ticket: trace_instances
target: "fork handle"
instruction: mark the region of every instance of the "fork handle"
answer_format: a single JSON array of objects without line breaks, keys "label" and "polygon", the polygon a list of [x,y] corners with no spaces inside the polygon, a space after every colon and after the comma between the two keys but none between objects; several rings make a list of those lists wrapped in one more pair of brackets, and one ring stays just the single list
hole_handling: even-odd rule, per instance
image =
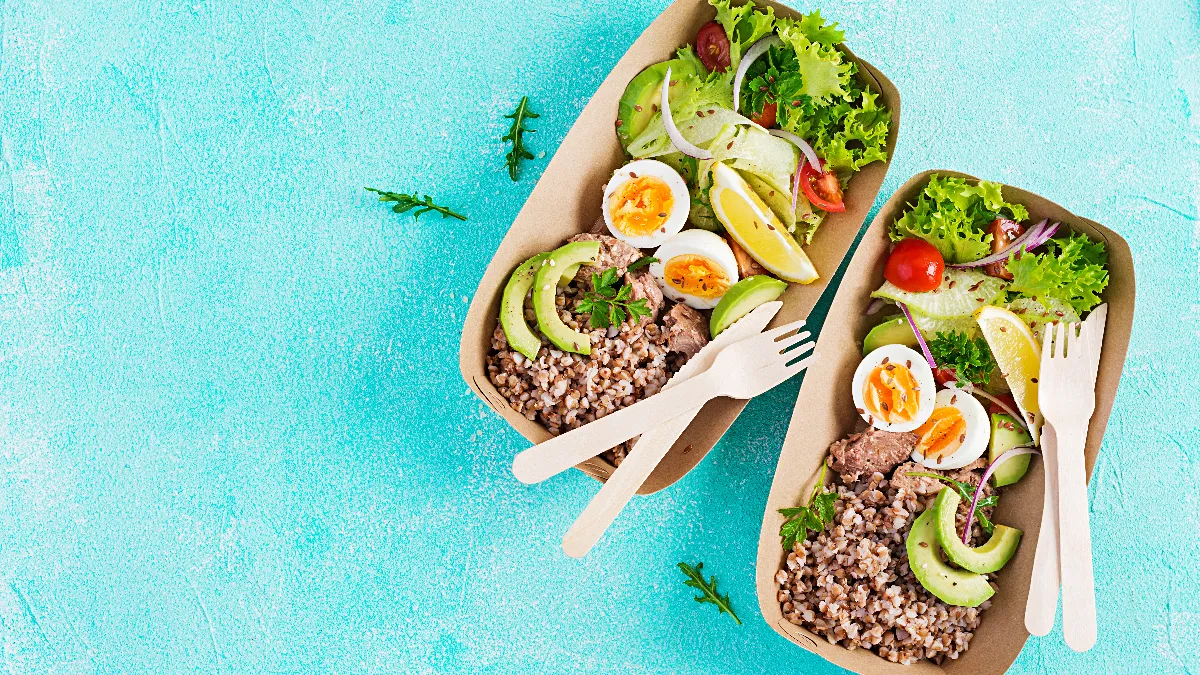
[{"label": "fork handle", "polygon": [[1025,617],[1026,628],[1032,635],[1041,636],[1049,634],[1053,630],[1060,587],[1060,575],[1058,524],[1059,513],[1058,504],[1058,448],[1054,429],[1047,423],[1041,430],[1042,460],[1045,484],[1043,509],[1039,536],[1037,540]]},{"label": "fork handle", "polygon": [[644,433],[627,456],[603,485],[565,535],[562,544],[563,551],[570,557],[579,558],[587,554],[662,460],[699,412],[697,408],[664,422]]},{"label": "fork handle", "polygon": [[678,386],[663,390],[632,405],[527,449],[516,456],[513,463],[513,473],[522,482],[528,484],[537,483],[560,473],[654,427],[666,420],[692,410],[698,410],[705,402],[723,393],[721,384],[710,369]]},{"label": "fork handle", "polygon": [[1064,638],[1068,646],[1078,652],[1086,651],[1095,644],[1097,634],[1094,584],[1084,449],[1087,430],[1086,425],[1073,425],[1065,428],[1056,428],[1059,471],[1059,526]]}]

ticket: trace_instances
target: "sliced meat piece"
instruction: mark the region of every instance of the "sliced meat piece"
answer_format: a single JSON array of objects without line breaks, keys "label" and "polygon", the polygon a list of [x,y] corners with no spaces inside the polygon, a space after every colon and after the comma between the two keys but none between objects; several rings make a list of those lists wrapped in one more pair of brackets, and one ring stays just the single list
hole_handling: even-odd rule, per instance
[{"label": "sliced meat piece", "polygon": [[889,480],[889,484],[895,488],[906,488],[912,493],[919,496],[929,496],[936,495],[947,484],[939,480],[924,476],[909,476],[908,473],[928,473],[946,476],[946,472],[930,469],[910,460],[898,466]]},{"label": "sliced meat piece", "polygon": [[607,225],[603,216],[599,216],[588,231],[589,234],[598,235],[602,234],[607,231]]},{"label": "sliced meat piece", "polygon": [[582,233],[569,238],[567,242],[592,241],[600,241],[601,249],[595,265],[583,265],[575,276],[576,282],[589,289],[591,288],[591,275],[612,268],[618,268],[619,274],[624,274],[628,265],[641,258],[642,254],[640,250],[613,237],[605,235]]},{"label": "sliced meat piece", "polygon": [[740,279],[744,279],[750,276],[769,274],[767,270],[750,256],[732,237],[726,236],[726,239],[734,255],[736,262]]},{"label": "sliced meat piece", "polygon": [[682,303],[677,303],[664,316],[663,321],[667,335],[667,346],[670,351],[682,353],[689,358],[699,352],[709,341],[708,321],[696,310]]},{"label": "sliced meat piece", "polygon": [[624,282],[632,287],[631,300],[646,299],[648,306],[651,310],[651,315],[641,319],[641,325],[656,322],[660,314],[664,300],[662,291],[654,277],[650,274],[647,268],[642,268],[625,274]]},{"label": "sliced meat piece", "polygon": [[839,473],[844,483],[850,485],[862,476],[869,476],[876,472],[886,474],[910,456],[919,438],[911,432],[895,433],[869,428],[863,432],[854,434],[830,445],[828,463],[830,468]]}]

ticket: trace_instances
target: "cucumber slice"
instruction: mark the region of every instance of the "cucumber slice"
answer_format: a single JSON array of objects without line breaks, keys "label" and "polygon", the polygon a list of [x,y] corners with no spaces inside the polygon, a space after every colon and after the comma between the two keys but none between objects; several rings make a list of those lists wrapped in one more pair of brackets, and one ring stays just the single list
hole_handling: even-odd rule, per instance
[{"label": "cucumber slice", "polygon": [[1045,298],[1044,305],[1041,299],[1019,298],[1009,303],[1008,308],[1023,319],[1026,323],[1031,325],[1031,329],[1038,344],[1042,344],[1044,325],[1059,321],[1072,322],[1080,322],[1080,317],[1073,308],[1052,298]]},{"label": "cucumber slice", "polygon": [[972,338],[979,334],[979,327],[973,316],[950,318],[939,318],[929,317],[913,311],[914,321],[926,339],[931,340],[939,333],[959,332],[965,334],[968,338]]},{"label": "cucumber slice", "polygon": [[871,296],[904,303],[914,312],[933,318],[943,319],[969,317],[982,306],[994,303],[1007,288],[1008,283],[998,278],[989,276],[974,270],[956,270],[950,269],[945,271],[943,283],[933,291],[916,293],[905,291],[887,281]]}]

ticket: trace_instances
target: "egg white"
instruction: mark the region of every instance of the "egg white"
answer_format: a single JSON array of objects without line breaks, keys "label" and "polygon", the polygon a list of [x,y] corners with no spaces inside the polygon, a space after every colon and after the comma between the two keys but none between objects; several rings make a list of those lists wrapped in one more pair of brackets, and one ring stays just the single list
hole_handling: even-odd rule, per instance
[{"label": "egg white", "polygon": [[[691,197],[686,182],[673,168],[662,162],[651,159],[644,159],[631,162],[616,170],[605,187],[602,208],[604,220],[609,231],[613,236],[637,248],[651,248],[659,246],[681,231],[686,223],[690,210]],[[660,228],[652,234],[644,236],[633,236],[623,233],[614,225],[610,209],[610,199],[617,190],[634,178],[644,175],[655,177],[667,184],[673,197],[673,204],[666,220]]]},{"label": "egg white", "polygon": [[915,451],[912,455],[912,460],[928,468],[947,470],[962,468],[982,456],[987,449],[991,434],[989,417],[983,405],[973,396],[957,388],[948,388],[937,392],[935,408],[953,406],[960,412],[966,425],[965,438],[956,450],[939,462],[935,459],[926,458]]},{"label": "egg white", "polygon": [[666,297],[697,309],[711,309],[719,303],[721,296],[710,298],[703,298],[683,293],[665,281],[665,266],[673,258],[684,255],[699,255],[709,260],[723,270],[731,286],[739,281],[736,259],[729,245],[721,236],[705,230],[693,229],[677,233],[655,251],[654,256],[659,260],[648,267]]},{"label": "egg white", "polygon": [[[876,429],[897,433],[911,431],[924,424],[935,408],[936,388],[932,370],[921,354],[905,346],[896,343],[879,347],[863,358],[855,371],[852,383],[852,393],[855,406],[861,417]],[[918,410],[913,419],[907,422],[888,423],[872,415],[867,409],[864,401],[863,388],[872,371],[883,363],[885,358],[890,363],[896,363],[907,367],[913,375],[920,389]]]}]

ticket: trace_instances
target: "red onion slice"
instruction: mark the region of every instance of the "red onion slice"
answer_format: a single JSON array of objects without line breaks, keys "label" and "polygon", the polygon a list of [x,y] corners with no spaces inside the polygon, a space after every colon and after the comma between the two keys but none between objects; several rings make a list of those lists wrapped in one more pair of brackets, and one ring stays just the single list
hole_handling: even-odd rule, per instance
[{"label": "red onion slice", "polygon": [[671,69],[667,68],[661,89],[660,108],[664,125],[673,146],[682,153],[691,157],[702,160],[710,160],[714,158],[711,153],[691,143],[684,138],[675,124],[671,113],[669,101],[669,88],[671,80]]},{"label": "red onion slice", "polygon": [[905,303],[897,302],[896,304],[900,307],[916,337],[923,353],[931,369],[936,371],[938,367],[919,329],[916,325],[910,311]]},{"label": "red onion slice", "polygon": [[773,33],[760,39],[749,48],[744,55],[735,74],[733,85],[733,108],[735,112],[739,112],[740,91],[744,77],[751,65],[772,46],[782,45],[782,40]]},{"label": "red onion slice", "polygon": [[886,303],[886,301],[881,298],[874,298],[864,310],[863,314],[867,316],[875,314],[883,308]]},{"label": "red onion slice", "polygon": [[948,267],[956,269],[967,269],[1007,260],[1011,254],[1017,251],[1017,247],[1024,245],[1026,251],[1032,250],[1042,245],[1054,235],[1061,223],[1057,223],[1047,226],[1047,220],[1043,220],[1030,228],[1001,251],[972,262],[948,265]]},{"label": "red onion slice", "polygon": [[[790,142],[800,149],[809,163],[818,174],[823,173],[818,156],[812,146],[795,134],[782,130],[776,129],[772,129],[767,132],[772,135],[781,138]],[[798,165],[797,172],[798,174],[800,169]]]},{"label": "red onion slice", "polygon": [[1032,446],[1017,446],[1003,453],[987,467],[975,491],[970,509],[969,509],[965,528],[962,538],[963,543],[969,545],[971,530],[977,506],[981,498],[984,486],[1001,463],[1013,457],[1028,454],[1042,454]]}]

